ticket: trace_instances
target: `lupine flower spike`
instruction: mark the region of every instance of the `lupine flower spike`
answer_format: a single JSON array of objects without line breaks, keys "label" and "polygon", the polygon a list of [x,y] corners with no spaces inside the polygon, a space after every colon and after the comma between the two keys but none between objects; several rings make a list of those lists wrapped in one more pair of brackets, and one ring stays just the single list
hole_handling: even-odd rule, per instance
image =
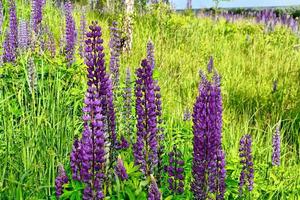
[{"label": "lupine flower spike", "polygon": [[194,105],[193,120],[194,141],[193,142],[194,148],[192,168],[193,180],[191,184],[191,188],[195,199],[205,199],[214,195],[216,199],[224,199],[226,170],[225,169],[225,156],[221,146],[222,118],[222,101],[219,75],[215,74],[212,81],[208,80],[202,72],[200,74],[202,79],[199,86],[199,95]]},{"label": "lupine flower spike", "polygon": [[149,63],[152,68],[153,70],[155,66],[154,48],[154,45],[152,41],[149,41],[147,44],[147,59]]},{"label": "lupine flower spike", "polygon": [[68,178],[66,174],[63,166],[61,165],[59,165],[58,170],[58,176],[56,177],[55,184],[56,192],[56,196],[59,200],[60,197],[63,193],[63,188],[64,184],[68,183]]},{"label": "lupine flower spike", "polygon": [[166,171],[168,174],[168,189],[172,192],[176,194],[182,194],[184,191],[184,162],[182,158],[182,154],[179,149],[175,146],[173,147],[173,151],[169,153],[169,166],[166,167]]},{"label": "lupine flower spike", "polygon": [[141,64],[141,68],[138,68],[136,72],[137,76],[135,91],[136,97],[136,104],[137,126],[137,138],[136,142],[133,147],[135,162],[136,165],[140,165],[142,172],[147,176],[149,176],[157,165],[158,161],[158,154],[157,131],[157,118],[156,114],[155,93],[155,87],[152,75],[152,67],[145,58]]},{"label": "lupine flower spike", "polygon": [[254,170],[253,166],[252,147],[252,140],[250,135],[248,134],[247,134],[243,136],[240,141],[240,146],[239,150],[240,154],[239,155],[241,160],[240,161],[241,165],[242,163],[242,170],[240,175],[239,186],[239,191],[241,196],[243,195],[244,187],[245,186],[247,186],[247,190],[252,192],[253,188]]},{"label": "lupine flower spike", "polygon": [[276,129],[273,135],[272,141],[273,145],[272,143],[273,150],[272,157],[272,165],[275,166],[279,166],[280,164],[280,123],[279,121],[276,127]]},{"label": "lupine flower spike", "polygon": [[151,175],[150,178],[151,178],[151,182],[149,187],[148,196],[148,200],[160,200],[162,199],[161,194],[157,185],[155,178]]},{"label": "lupine flower spike", "polygon": [[76,40],[77,36],[75,25],[75,21],[72,15],[72,5],[70,1],[67,1],[65,4],[65,9],[66,25],[65,36],[66,44],[65,49],[66,59],[69,65],[71,65],[74,61],[75,58],[74,57]]},{"label": "lupine flower spike", "polygon": [[103,49],[101,35],[101,29],[95,22],[93,25],[89,27],[90,31],[87,34],[86,47],[85,52],[88,75],[88,88],[84,99],[85,106],[83,109],[84,114],[82,118],[84,122],[83,127],[84,127],[81,140],[76,139],[73,145],[73,149],[70,156],[70,163],[72,174],[72,179],[84,182],[86,186],[83,192],[83,200],[96,199],[104,199],[103,186],[104,175],[106,160],[105,142],[106,140],[104,130],[105,130],[104,123],[103,124],[104,119],[102,112],[101,98],[97,89],[100,84],[99,68],[100,68],[99,64],[104,63],[103,56]]},{"label": "lupine flower spike", "polygon": [[16,59],[17,48],[18,38],[18,24],[17,19],[15,2],[14,0],[10,0],[9,3],[9,28],[6,33],[6,37],[4,41],[3,48],[4,48],[3,61],[6,62],[14,62]]},{"label": "lupine flower spike", "polygon": [[121,157],[118,157],[117,164],[115,168],[115,172],[119,179],[123,181],[128,179],[128,175],[125,168],[122,160]]},{"label": "lupine flower spike", "polygon": [[109,42],[111,58],[110,56],[110,71],[112,75],[113,84],[114,88],[118,87],[119,83],[119,73],[120,57],[121,47],[120,32],[118,28],[118,24],[117,22],[113,22],[111,27],[110,28],[110,42]]},{"label": "lupine flower spike", "polygon": [[213,70],[214,64],[213,57],[211,56],[208,64],[207,67],[208,72],[211,73]]},{"label": "lupine flower spike", "polygon": [[32,8],[31,21],[31,25],[33,29],[36,32],[34,33],[38,33],[41,27],[42,17],[43,1],[44,0],[32,0]]},{"label": "lupine flower spike", "polygon": [[29,34],[29,27],[26,21],[22,20],[21,19],[19,23],[18,38],[18,44],[19,52],[22,53],[26,52],[26,51],[29,46],[30,37]]}]

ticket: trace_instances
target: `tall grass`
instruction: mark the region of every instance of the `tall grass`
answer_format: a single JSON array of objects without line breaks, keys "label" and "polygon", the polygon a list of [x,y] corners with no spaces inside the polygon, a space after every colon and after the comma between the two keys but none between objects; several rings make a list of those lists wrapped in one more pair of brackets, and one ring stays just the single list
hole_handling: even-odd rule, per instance
[{"label": "tall grass", "polygon": [[[223,129],[223,142],[227,164],[227,199],[237,198],[238,193],[237,189],[239,173],[238,143],[242,135],[248,133],[252,135],[255,172],[255,183],[252,199],[297,199],[300,195],[300,139],[299,135],[300,125],[300,51],[295,47],[300,41],[297,35],[284,28],[278,27],[274,32],[266,33],[263,26],[247,21],[239,21],[234,24],[228,23],[224,20],[215,21],[157,11],[134,18],[133,49],[131,55],[123,55],[121,59],[121,80],[124,80],[126,67],[130,66],[133,71],[145,56],[147,40],[151,39],[155,45],[156,66],[154,75],[161,87],[163,111],[166,133],[165,145],[168,151],[174,143],[185,144],[180,146],[185,160],[187,173],[186,183],[190,182],[191,177],[192,135],[192,123],[183,121],[183,113],[186,107],[191,109],[196,96],[200,69],[204,69],[211,55],[215,57],[215,66],[222,77],[222,89],[224,105]],[[33,56],[28,53],[21,57],[15,66],[7,64],[0,68],[0,199],[47,199],[52,195],[58,162],[66,164],[74,137],[80,134],[82,129],[81,115],[82,101],[85,89],[85,67],[77,53],[77,62],[68,69],[61,56],[51,59],[49,55],[34,56],[38,75],[38,88],[33,96],[28,89],[27,66],[27,58]],[[272,134],[279,119],[282,121],[282,164],[278,169],[271,168]],[[57,40],[60,36],[60,13],[48,3],[44,13],[44,23],[49,24]],[[100,15],[90,11],[87,16],[89,21],[98,20],[104,31],[105,46],[108,47],[109,33],[108,23],[113,17]],[[20,10],[20,2],[18,6],[19,16],[29,17],[29,9]],[[273,80],[278,80],[278,91],[272,92]],[[187,191],[182,199],[191,199],[191,194]],[[79,27],[80,12],[76,12],[76,22]],[[186,192],[190,184],[186,184]]]}]

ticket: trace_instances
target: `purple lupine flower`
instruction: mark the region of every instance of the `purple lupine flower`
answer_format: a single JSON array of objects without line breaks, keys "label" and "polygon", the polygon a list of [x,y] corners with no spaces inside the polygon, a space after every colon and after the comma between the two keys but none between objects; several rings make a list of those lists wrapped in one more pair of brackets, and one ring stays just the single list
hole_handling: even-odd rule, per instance
[{"label": "purple lupine flower", "polygon": [[280,164],[280,123],[278,123],[276,127],[276,129],[273,135],[272,141],[273,145],[272,143],[273,150],[272,157],[272,165],[275,166],[279,166]]},{"label": "purple lupine flower", "polygon": [[41,27],[42,17],[43,2],[43,0],[32,0],[32,6],[31,21],[32,27],[36,34],[37,33],[38,33]]},{"label": "purple lupine flower", "polygon": [[[103,196],[102,189],[102,183],[104,176],[103,170],[105,162],[105,151],[104,147],[105,143],[104,128],[103,121],[102,123],[103,118],[101,114],[101,105],[98,93],[97,92],[96,87],[93,83],[91,86],[90,84],[86,94],[84,112],[83,118],[84,124],[84,128],[81,140],[81,156],[82,160],[80,172],[80,177],[82,177],[82,181],[86,184],[83,194],[83,199],[92,199],[99,195],[99,196]],[[89,77],[89,82],[94,80],[95,69],[89,66],[88,65]]]},{"label": "purple lupine flower", "polygon": [[21,53],[26,51],[30,44],[28,43],[30,42],[29,37],[30,39],[29,32],[29,27],[27,22],[23,20],[20,20],[19,24],[18,37],[18,47]]},{"label": "purple lupine flower", "polygon": [[162,199],[161,194],[157,185],[155,178],[151,175],[150,178],[151,176],[151,181],[148,192],[148,200],[160,200]]},{"label": "purple lupine flower", "polygon": [[81,163],[82,158],[81,157],[81,141],[80,141],[76,138],[74,141],[72,150],[70,154],[70,165],[72,173],[72,179],[80,181],[81,179],[80,175]]},{"label": "purple lupine flower", "polygon": [[209,196],[214,195],[218,199],[224,199],[225,185],[224,181],[226,174],[225,168],[224,155],[221,144],[222,122],[222,101],[220,85],[220,78],[216,73],[213,78],[213,81],[209,81],[201,71],[200,74],[202,79],[199,85],[199,95],[194,105],[193,120],[193,125],[194,139],[193,144],[194,148],[192,170],[193,176],[193,180],[191,184],[191,189],[194,194],[195,199],[205,199]]},{"label": "purple lupine flower", "polygon": [[70,1],[67,1],[65,4],[65,11],[66,23],[65,38],[66,44],[65,49],[66,59],[69,65],[71,65],[74,61],[75,58],[74,58],[76,39],[77,35],[75,25],[75,21],[72,15],[72,5]]},{"label": "purple lupine flower", "polygon": [[133,148],[135,160],[135,164],[140,166],[143,173],[147,176],[149,176],[157,165],[158,159],[157,126],[156,106],[155,101],[155,86],[152,75],[153,75],[152,67],[151,66],[145,58],[141,63],[141,67],[136,70],[137,77],[135,89],[136,101],[137,128],[137,139],[135,144]]},{"label": "purple lupine flower", "polygon": [[110,28],[110,39],[109,43],[110,49],[110,56],[111,54],[110,61],[110,71],[112,75],[113,84],[114,88],[119,86],[119,74],[120,56],[121,48],[120,31],[118,28],[118,24],[117,22],[113,22],[111,27]]},{"label": "purple lupine flower", "polygon": [[[103,43],[101,28],[97,24],[97,22],[93,22],[93,25],[88,28],[93,32],[87,33],[87,35],[85,51],[87,55],[85,55],[86,59],[86,63],[88,66],[93,65],[97,66],[96,77],[96,81],[98,81],[97,90],[101,104],[102,110],[101,115],[102,113],[106,136],[105,136],[107,140],[106,147],[109,148],[109,163],[111,164],[116,161],[115,150],[118,144],[116,136],[116,124],[114,103],[113,94],[112,82],[108,75],[106,71],[104,57],[102,42]],[[92,60],[93,56],[98,59]],[[95,47],[93,41],[97,42]]]},{"label": "purple lupine flower", "polygon": [[168,180],[169,185],[168,188],[171,192],[179,194],[182,194],[184,191],[184,162],[182,158],[182,154],[179,149],[175,146],[173,147],[173,151],[169,153],[169,164],[166,168],[166,172],[167,172],[169,177]]},{"label": "purple lupine flower", "polygon": [[29,58],[27,65],[28,65],[28,72],[29,88],[30,92],[33,94],[37,88],[37,77],[35,65],[33,59],[34,58]]},{"label": "purple lupine flower", "polygon": [[84,102],[85,106],[83,109],[84,114],[82,118],[84,122],[84,128],[81,140],[77,141],[75,140],[70,158],[71,163],[72,177],[76,180],[80,180],[85,183],[86,186],[83,192],[83,199],[87,200],[92,199],[104,199],[104,194],[102,189],[106,159],[105,142],[106,142],[105,133],[105,128],[102,104],[101,93],[99,93],[98,88],[101,83],[99,73],[100,69],[104,62],[103,57],[104,56],[101,35],[101,28],[95,23],[89,27],[91,31],[87,33],[87,36],[85,52],[88,75],[88,88]]},{"label": "purple lupine flower", "polygon": [[56,192],[56,196],[59,200],[60,197],[63,193],[63,185],[68,183],[68,178],[65,172],[63,165],[59,165],[58,170],[58,176],[56,177],[55,184]]},{"label": "purple lupine flower", "polygon": [[241,160],[240,161],[241,165],[242,163],[242,170],[240,176],[239,185],[239,189],[240,195],[243,195],[243,189],[246,184],[247,187],[249,192],[253,190],[254,168],[253,167],[252,146],[252,140],[250,135],[248,134],[247,134],[243,136],[240,141],[239,154]]},{"label": "purple lupine flower", "polygon": [[84,53],[85,43],[86,27],[86,22],[85,9],[82,9],[82,13],[80,19],[80,29],[79,27],[80,32],[79,47],[79,54],[81,58],[84,58]]},{"label": "purple lupine flower", "polygon": [[213,69],[214,65],[213,57],[211,55],[209,61],[209,62],[207,66],[208,73],[211,73]]},{"label": "purple lupine flower", "polygon": [[154,45],[152,41],[149,41],[147,44],[147,59],[152,69],[153,70],[155,66],[155,62],[154,51]]},{"label": "purple lupine flower", "polygon": [[129,68],[127,68],[126,71],[125,87],[123,91],[123,103],[124,101],[123,108],[123,124],[126,126],[124,127],[125,133],[126,135],[130,135],[130,142],[133,143],[132,141],[133,137],[132,133],[133,131],[133,125],[132,106],[132,86],[131,77],[131,73]]},{"label": "purple lupine flower", "polygon": [[225,155],[223,151],[224,150],[219,149],[217,153],[217,166],[218,170],[217,174],[219,183],[219,193],[217,195],[216,199],[224,199],[224,195],[226,190],[226,186],[225,182],[226,176],[226,168]]},{"label": "purple lupine flower", "polygon": [[16,13],[16,9],[15,2],[14,0],[10,0],[9,3],[10,7],[9,8],[9,28],[6,33],[6,37],[3,46],[4,50],[3,59],[4,62],[14,62],[16,59],[16,55],[18,39],[18,25]]},{"label": "purple lupine flower", "polygon": [[117,143],[116,149],[120,150],[121,149],[128,149],[129,148],[129,144],[126,138],[122,135],[121,138],[120,142]]},{"label": "purple lupine flower", "polygon": [[119,179],[121,179],[123,181],[128,179],[128,175],[124,166],[122,159],[119,157],[118,156],[117,164],[115,168],[115,172]]}]

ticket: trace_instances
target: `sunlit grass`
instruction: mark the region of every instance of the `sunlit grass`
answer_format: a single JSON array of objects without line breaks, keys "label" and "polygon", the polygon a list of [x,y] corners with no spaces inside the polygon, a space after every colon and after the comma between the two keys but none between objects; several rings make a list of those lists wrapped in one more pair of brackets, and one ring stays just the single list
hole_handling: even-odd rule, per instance
[{"label": "sunlit grass", "polygon": [[[222,77],[222,90],[224,106],[223,123],[223,146],[226,152],[227,170],[227,198],[236,198],[239,173],[238,146],[240,137],[246,133],[252,134],[255,171],[255,183],[252,199],[296,199],[300,194],[299,132],[300,124],[300,53],[294,46],[299,43],[299,38],[288,30],[279,27],[273,32],[265,33],[263,26],[247,21],[239,21],[234,24],[228,23],[224,20],[214,21],[207,19],[199,19],[192,16],[182,16],[158,12],[134,17],[134,33],[133,52],[129,55],[123,55],[121,63],[122,80],[127,66],[134,71],[146,53],[146,43],[150,39],[154,42],[156,63],[155,76],[161,87],[166,138],[166,150],[170,150],[173,143],[183,144],[179,147],[183,150],[186,166],[186,192],[189,188],[192,150],[192,122],[183,122],[183,112],[187,106],[191,110],[196,97],[199,78],[199,70],[206,70],[206,65],[211,55],[215,58],[215,68]],[[60,55],[53,59],[45,55],[34,57],[38,74],[38,87],[34,96],[29,92],[26,65],[28,56],[34,56],[29,54],[21,56],[16,65],[6,65],[0,68],[0,175],[0,199],[48,199],[53,192],[57,163],[68,163],[71,146],[76,135],[80,135],[82,127],[81,110],[85,87],[85,67],[80,59],[69,69]],[[280,119],[282,123],[282,165],[276,169],[271,167],[271,140],[276,124]],[[61,19],[59,12],[50,5],[46,6],[44,20],[54,32],[58,45],[61,30],[59,26]],[[102,27],[106,48],[109,35],[108,23],[114,17],[108,16],[100,16],[96,13],[88,13],[89,22],[97,19]],[[272,92],[273,80],[278,80],[278,91]],[[28,18],[30,13],[29,9],[20,12],[22,17]],[[76,12],[77,26],[79,26],[80,12]],[[192,195],[187,192],[184,198],[189,199]],[[106,49],[106,55],[110,52]]]}]

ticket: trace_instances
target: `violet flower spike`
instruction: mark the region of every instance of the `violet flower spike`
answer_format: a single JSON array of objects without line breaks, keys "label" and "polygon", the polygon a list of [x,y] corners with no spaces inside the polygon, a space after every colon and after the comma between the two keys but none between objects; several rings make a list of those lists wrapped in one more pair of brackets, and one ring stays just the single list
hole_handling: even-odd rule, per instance
[{"label": "violet flower spike", "polygon": [[203,72],[200,72],[201,78],[202,79],[199,85],[199,95],[194,105],[193,120],[193,125],[194,139],[193,143],[194,147],[193,161],[192,168],[193,180],[191,184],[191,188],[195,199],[205,199],[209,196],[213,195],[218,199],[224,199],[226,170],[225,169],[225,159],[221,144],[222,135],[222,100],[220,84],[220,78],[218,74],[214,74],[213,81],[208,81]]},{"label": "violet flower spike", "polygon": [[17,19],[15,2],[14,0],[10,0],[9,3],[9,28],[7,29],[6,36],[3,46],[4,50],[3,59],[4,62],[14,62],[16,59],[17,48],[18,44],[18,24]]},{"label": "violet flower spike", "polygon": [[21,19],[19,23],[18,38],[18,47],[20,52],[22,53],[26,52],[26,51],[30,44],[28,43],[30,42],[29,37],[30,39],[29,32],[29,27],[26,21],[22,20]]},{"label": "violet flower spike", "polygon": [[110,39],[109,43],[110,49],[110,56],[111,54],[110,61],[110,71],[112,75],[113,85],[114,88],[118,87],[119,83],[119,74],[120,60],[121,46],[120,31],[118,28],[118,24],[117,22],[113,22],[111,27],[110,28]]},{"label": "violet flower spike", "polygon": [[119,179],[123,181],[128,179],[128,175],[124,166],[122,159],[119,157],[118,156],[117,164],[115,168],[115,172]]},{"label": "violet flower spike", "polygon": [[280,166],[280,142],[281,144],[280,139],[280,123],[279,121],[276,127],[276,129],[273,135],[272,142],[273,151],[272,156],[272,165],[275,166]]},{"label": "violet flower spike", "polygon": [[168,189],[172,192],[176,194],[182,194],[184,191],[184,162],[182,158],[182,154],[179,149],[175,146],[173,147],[173,151],[169,153],[169,164],[166,168],[165,170],[168,174]]},{"label": "violet flower spike", "polygon": [[151,181],[148,192],[148,200],[161,200],[162,198],[161,194],[157,185],[155,178],[151,175],[151,177],[150,175]]},{"label": "violet flower spike", "polygon": [[81,141],[80,141],[76,138],[74,141],[72,150],[70,154],[70,166],[72,174],[72,179],[75,180],[80,181],[81,179],[80,175],[81,165],[81,159],[82,161],[81,152]]},{"label": "violet flower spike", "polygon": [[154,50],[154,45],[152,41],[150,40],[147,44],[147,59],[152,69],[153,71],[155,67],[155,63]]},{"label": "violet flower spike", "polygon": [[63,185],[68,183],[68,178],[66,174],[63,166],[61,165],[59,165],[58,170],[58,176],[56,177],[55,184],[56,192],[56,196],[59,200],[60,197],[63,193]]},{"label": "violet flower spike", "polygon": [[211,73],[214,67],[214,61],[212,56],[210,56],[210,58],[209,62],[207,66],[208,73]]},{"label": "violet flower spike", "polygon": [[103,50],[101,35],[101,29],[95,21],[91,27],[90,25],[90,32],[87,33],[86,47],[85,52],[86,60],[85,62],[88,67],[88,89],[86,94],[84,112],[83,118],[84,124],[84,128],[80,144],[80,155],[82,159],[80,169],[80,177],[83,182],[86,183],[86,187],[83,193],[83,199],[91,199],[95,198],[99,199],[103,199],[104,195],[102,191],[102,183],[104,178],[104,174],[106,159],[105,142],[106,140],[104,131],[105,129],[104,122],[104,118],[102,114],[103,109],[101,101],[101,97],[97,89],[100,84],[99,74],[98,73],[100,69],[103,57],[102,49]]},{"label": "violet flower spike", "polygon": [[[138,68],[136,73],[137,77],[135,90],[136,100],[137,129],[137,140],[133,147],[134,156],[136,165],[140,165],[142,172],[147,176],[149,176],[157,165],[158,161],[158,153],[157,130],[158,132],[157,123],[157,117],[155,99],[155,86],[152,75],[152,68],[146,59],[144,59],[141,64],[141,68]],[[147,158],[147,160],[144,159]]]},{"label": "violet flower spike", "polygon": [[37,33],[38,33],[41,27],[42,17],[43,2],[43,0],[32,0],[31,23],[32,27],[36,34]]},{"label": "violet flower spike", "polygon": [[247,134],[243,136],[240,141],[240,146],[239,150],[240,154],[239,155],[241,160],[240,161],[241,165],[242,163],[242,170],[240,176],[239,187],[239,191],[241,196],[243,195],[244,187],[245,186],[247,186],[247,190],[252,192],[253,188],[254,170],[253,166],[252,147],[252,140],[250,135],[248,134]]},{"label": "violet flower spike", "polygon": [[71,65],[74,61],[75,58],[74,57],[76,40],[77,36],[75,25],[75,21],[72,15],[72,5],[70,1],[68,1],[65,3],[65,7],[66,25],[65,36],[66,44],[65,49],[66,59],[68,63],[68,65]]}]

